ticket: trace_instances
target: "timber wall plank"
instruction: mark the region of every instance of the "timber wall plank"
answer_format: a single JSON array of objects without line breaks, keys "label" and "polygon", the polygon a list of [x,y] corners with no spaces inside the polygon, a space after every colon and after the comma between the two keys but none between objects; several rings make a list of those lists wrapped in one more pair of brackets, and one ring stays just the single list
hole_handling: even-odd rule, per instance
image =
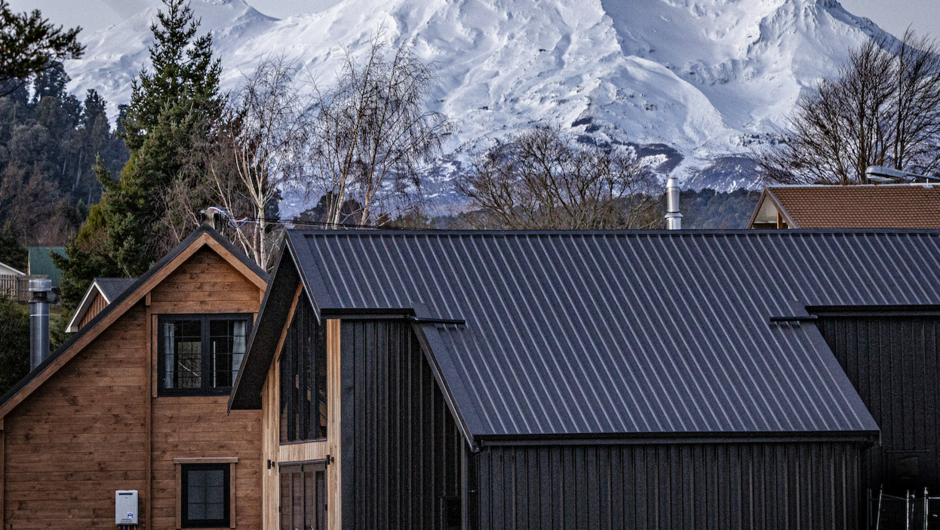
[{"label": "timber wall plank", "polygon": [[80,323],[79,328],[83,327],[102,311],[107,305],[107,303],[103,297],[98,293],[95,297],[89,309],[83,318]]},{"label": "timber wall plank", "polygon": [[114,528],[114,491],[118,489],[145,489],[146,454],[140,451],[141,443],[147,436],[144,423],[147,396],[141,391],[149,374],[144,355],[131,356],[128,351],[143,352],[146,346],[145,315],[143,304],[137,304],[72,360],[68,366],[56,373],[5,418],[5,470],[4,528]]},{"label": "timber wall plank", "polygon": [[[236,528],[261,528],[261,411],[234,411],[227,415],[228,396],[194,396],[190,397],[158,397],[153,399],[152,424],[152,516],[154,529],[175,528],[177,516],[177,473],[173,458],[238,457],[238,462],[234,467],[235,479]],[[258,288],[209,248],[197,252],[151,292],[151,314],[256,313],[259,307]]]}]

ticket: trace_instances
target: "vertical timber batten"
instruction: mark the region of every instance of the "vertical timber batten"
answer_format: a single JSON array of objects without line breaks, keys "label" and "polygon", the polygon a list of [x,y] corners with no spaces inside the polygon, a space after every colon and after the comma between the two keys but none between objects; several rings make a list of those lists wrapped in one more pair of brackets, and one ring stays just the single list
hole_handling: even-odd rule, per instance
[{"label": "vertical timber batten", "polygon": [[152,520],[152,485],[153,481],[151,460],[153,452],[153,424],[152,426],[154,384],[156,379],[157,365],[153,354],[154,346],[157,342],[157,327],[154,322],[156,317],[152,315],[151,304],[151,296],[149,292],[145,296],[147,336],[148,337],[146,351],[146,365],[151,367],[151,377],[145,378],[147,388],[145,393],[146,407],[145,429],[146,433],[146,440],[143,454],[148,455],[146,470],[144,500],[145,505],[144,514],[145,528],[149,530],[153,529]]},{"label": "vertical timber batten", "polygon": [[263,530],[277,530],[279,526],[279,491],[280,485],[278,463],[282,460],[279,449],[280,380],[279,359],[298,303],[303,292],[303,285],[299,281],[295,292],[276,347],[274,356],[262,392],[262,416],[264,425],[262,431],[262,457],[263,473],[262,477],[263,510]]},{"label": "vertical timber batten", "polygon": [[856,530],[864,524],[859,518],[859,445],[849,442],[809,443],[741,443],[702,444],[486,446],[472,457],[471,488],[479,492],[470,515],[470,528],[485,530],[512,528],[520,530],[586,528],[624,529],[629,528],[666,529],[681,528],[813,530],[818,528]]},{"label": "vertical timber batten", "polygon": [[327,434],[328,432],[328,441],[332,446],[332,451],[330,463],[328,470],[328,522],[331,530],[342,530],[342,480],[341,467],[342,463],[341,452],[341,381],[340,377],[341,369],[340,361],[341,357],[341,320],[327,320],[328,395],[329,411]]},{"label": "vertical timber batten", "polygon": [[461,494],[461,448],[466,442],[456,425],[411,324],[407,320],[352,320],[342,323],[343,447],[344,530],[371,530],[375,528],[419,528],[427,530],[458,528],[460,524],[444,527],[444,512],[451,513]]}]

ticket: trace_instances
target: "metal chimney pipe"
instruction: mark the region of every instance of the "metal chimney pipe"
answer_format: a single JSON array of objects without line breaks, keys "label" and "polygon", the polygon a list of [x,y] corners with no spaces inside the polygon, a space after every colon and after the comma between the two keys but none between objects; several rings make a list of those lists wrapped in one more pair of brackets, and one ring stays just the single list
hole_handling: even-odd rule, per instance
[{"label": "metal chimney pipe", "polygon": [[671,175],[667,181],[667,214],[665,217],[668,230],[681,230],[681,225],[682,215],[679,211],[680,191],[677,178]]},{"label": "metal chimney pipe", "polygon": [[49,357],[50,341],[49,306],[49,293],[52,289],[52,282],[48,279],[39,279],[37,280],[29,280],[28,289],[32,294],[29,304],[30,308],[30,370],[34,369]]}]

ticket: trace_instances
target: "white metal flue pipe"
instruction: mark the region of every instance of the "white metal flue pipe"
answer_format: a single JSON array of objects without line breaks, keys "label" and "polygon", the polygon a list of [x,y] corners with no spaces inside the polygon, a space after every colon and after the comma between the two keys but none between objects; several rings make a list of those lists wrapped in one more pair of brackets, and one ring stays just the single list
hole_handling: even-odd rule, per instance
[{"label": "white metal flue pipe", "polygon": [[666,192],[667,190],[667,214],[665,217],[668,230],[680,230],[681,226],[682,214],[680,213],[680,189],[678,184],[678,180],[674,177],[670,176],[667,181]]}]

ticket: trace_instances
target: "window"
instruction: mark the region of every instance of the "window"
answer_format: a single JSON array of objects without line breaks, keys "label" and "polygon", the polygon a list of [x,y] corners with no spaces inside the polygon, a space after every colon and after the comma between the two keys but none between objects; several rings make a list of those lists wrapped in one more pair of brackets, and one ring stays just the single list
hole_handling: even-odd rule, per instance
[{"label": "window", "polygon": [[302,297],[297,306],[279,358],[280,376],[280,441],[284,443],[322,439],[326,438],[327,419],[326,344],[323,327],[318,325],[311,306],[306,298]]},{"label": "window", "polygon": [[293,465],[280,465],[280,530],[325,530],[327,521],[326,503],[325,461]]},{"label": "window", "polygon": [[230,392],[246,349],[249,320],[247,315],[197,315],[177,316],[160,316],[159,325],[160,332],[159,347],[159,389],[161,395],[192,395],[225,394]]},{"label": "window", "polygon": [[210,528],[229,527],[231,508],[230,501],[231,465],[226,463],[217,464],[181,464],[180,494],[181,528]]}]

